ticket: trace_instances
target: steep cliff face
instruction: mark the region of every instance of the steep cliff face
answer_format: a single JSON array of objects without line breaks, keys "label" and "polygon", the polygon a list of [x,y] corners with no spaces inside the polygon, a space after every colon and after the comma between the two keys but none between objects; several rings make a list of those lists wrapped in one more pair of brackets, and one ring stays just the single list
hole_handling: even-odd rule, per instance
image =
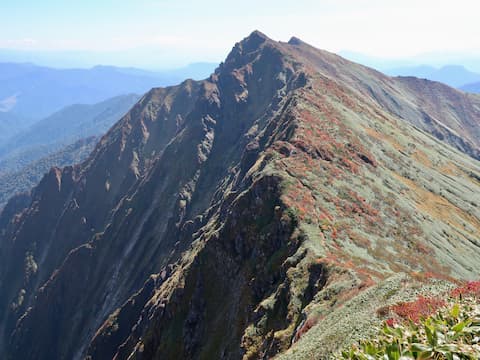
[{"label": "steep cliff face", "polygon": [[[360,338],[377,319],[367,315],[383,304],[427,291],[435,292],[456,279],[474,278],[480,269],[480,209],[480,164],[451,146],[477,157],[480,137],[469,129],[477,129],[480,121],[479,98],[428,82],[418,87],[415,80],[391,78],[312,47],[294,38],[288,43],[275,42],[256,31],[235,46],[230,54],[209,79],[201,82],[188,81],[176,87],[152,90],[105,136],[85,164],[62,169],[53,169],[36,189],[28,206],[23,198],[9,204],[1,219],[0,251],[0,355],[8,359],[52,359],[263,358],[277,355],[322,357],[344,344],[343,332]],[[353,322],[340,323],[353,314],[364,314]],[[427,89],[436,95],[422,96]]]},{"label": "steep cliff face", "polygon": [[157,153],[161,153],[181,126],[199,96],[200,84],[188,82],[173,88],[152,90],[103,138],[89,159],[83,164],[74,168],[54,169],[46,176],[34,191],[31,205],[5,227],[0,249],[2,258],[0,278],[2,311],[0,322],[3,331],[9,332],[19,317],[34,301],[35,292],[51,277],[54,270],[60,268],[69,252],[103,232],[111,220],[117,206],[127,199],[130,191],[134,191],[137,183]]}]

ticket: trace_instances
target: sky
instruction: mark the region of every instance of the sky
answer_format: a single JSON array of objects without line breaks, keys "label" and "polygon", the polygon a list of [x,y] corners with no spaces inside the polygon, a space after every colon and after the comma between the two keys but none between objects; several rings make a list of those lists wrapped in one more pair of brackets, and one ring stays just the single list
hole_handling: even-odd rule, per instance
[{"label": "sky", "polygon": [[480,28],[478,24],[479,0],[394,0],[289,0],[241,0],[235,1],[205,0],[201,1],[161,0],[0,0],[0,48],[4,54],[13,53],[29,61],[29,54],[36,54],[44,59],[56,59],[62,66],[103,64],[155,68],[179,67],[193,62],[221,62],[235,44],[256,28],[274,39],[286,41],[294,35],[317,47],[331,51],[365,55],[372,58],[397,59],[431,58],[431,62],[445,57],[460,56],[480,59]]}]

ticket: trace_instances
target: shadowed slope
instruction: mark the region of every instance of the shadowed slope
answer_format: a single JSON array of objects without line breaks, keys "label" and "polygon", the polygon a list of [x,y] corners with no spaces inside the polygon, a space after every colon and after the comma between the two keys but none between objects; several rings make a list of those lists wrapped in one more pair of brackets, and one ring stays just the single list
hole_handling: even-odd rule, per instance
[{"label": "shadowed slope", "polygon": [[478,123],[477,97],[468,97],[447,88],[442,92],[460,94],[450,100],[465,102],[450,113],[434,112],[433,97],[418,98],[410,83],[389,77],[293,39],[288,43],[276,43],[257,31],[236,45],[225,61],[209,79],[151,91],[105,136],[85,164],[71,168],[52,170],[35,191],[32,204],[4,226],[0,246],[0,269],[1,349],[6,358],[43,359],[93,359],[264,358],[278,354],[322,357],[345,342],[364,335],[377,320],[370,315],[375,308],[398,297],[407,298],[418,291],[440,291],[456,278],[473,278],[480,270],[479,239],[480,163],[442,142],[425,121],[424,112],[445,126],[465,129]]}]

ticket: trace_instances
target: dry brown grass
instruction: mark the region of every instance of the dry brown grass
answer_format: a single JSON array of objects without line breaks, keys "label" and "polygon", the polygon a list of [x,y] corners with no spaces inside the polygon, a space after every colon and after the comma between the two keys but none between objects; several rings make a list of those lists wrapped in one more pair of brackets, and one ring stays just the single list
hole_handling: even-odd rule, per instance
[{"label": "dry brown grass", "polygon": [[445,198],[439,195],[429,191],[419,186],[413,181],[399,175],[400,174],[393,173],[395,177],[409,188],[413,194],[418,211],[427,214],[433,218],[448,224],[462,231],[467,231],[459,220],[470,223],[476,230],[471,234],[474,235],[480,233],[480,220],[450,202]]}]

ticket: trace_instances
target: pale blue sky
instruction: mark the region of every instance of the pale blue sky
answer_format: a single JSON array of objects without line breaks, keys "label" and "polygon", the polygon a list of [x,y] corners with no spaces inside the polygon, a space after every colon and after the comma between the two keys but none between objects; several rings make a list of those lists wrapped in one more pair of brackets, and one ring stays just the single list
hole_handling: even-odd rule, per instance
[{"label": "pale blue sky", "polygon": [[108,64],[153,67],[168,67],[199,61],[220,62],[235,43],[255,29],[261,30],[274,39],[287,41],[293,34],[315,46],[335,52],[345,50],[383,58],[405,58],[417,56],[424,53],[480,55],[480,28],[478,18],[480,7],[477,0],[403,0],[399,1],[383,0],[291,0],[247,0],[233,1],[207,0],[201,1],[139,0],[0,0],[0,49],[16,49],[62,53],[74,51],[71,56],[91,57],[90,61]]}]

